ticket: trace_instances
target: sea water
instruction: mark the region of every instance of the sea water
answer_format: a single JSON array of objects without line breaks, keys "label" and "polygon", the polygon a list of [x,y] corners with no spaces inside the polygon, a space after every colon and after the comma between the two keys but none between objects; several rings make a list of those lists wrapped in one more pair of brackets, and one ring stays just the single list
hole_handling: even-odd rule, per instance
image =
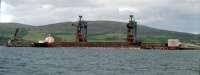
[{"label": "sea water", "polygon": [[12,48],[0,47],[0,75],[199,75],[200,73],[200,51],[196,50],[197,51],[191,50],[186,50],[182,51],[178,50],[171,51],[153,50],[138,50],[122,48]]}]

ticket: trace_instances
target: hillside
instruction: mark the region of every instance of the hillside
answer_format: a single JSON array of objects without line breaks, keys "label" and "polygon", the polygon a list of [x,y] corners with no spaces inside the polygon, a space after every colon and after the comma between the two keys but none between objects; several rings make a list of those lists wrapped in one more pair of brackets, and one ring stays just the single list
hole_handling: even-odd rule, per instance
[{"label": "hillside", "polygon": [[[1,36],[0,34],[1,42],[0,40],[1,44],[7,39],[9,38],[16,28],[20,28],[22,29],[20,35],[23,38],[27,40],[37,41],[38,40],[42,40],[44,37],[44,33],[50,33],[54,35],[56,37],[57,41],[74,41],[75,36],[74,35],[76,28],[72,26],[72,23],[74,22],[61,22],[63,23],[58,23],[41,26],[33,26],[16,23],[0,23],[0,30]],[[109,21],[89,21],[88,24],[88,37],[89,41],[125,41],[127,32],[126,23]],[[184,42],[191,43],[199,43],[200,41],[200,36],[192,34],[179,32],[170,31],[157,29],[141,25],[139,25],[138,28],[138,38],[140,41],[151,42],[166,42],[167,39],[171,38],[175,38],[179,39]]]},{"label": "hillside", "polygon": [[3,34],[10,34],[10,33],[15,31],[16,28],[29,28],[33,26],[23,24],[15,23],[0,23],[0,32],[1,36]]},{"label": "hillside", "polygon": [[16,28],[20,28],[21,30],[21,34],[20,32],[21,36],[25,36],[28,29],[29,28],[33,27],[32,26],[23,24],[15,23],[0,23],[0,45],[4,44],[13,34]]}]

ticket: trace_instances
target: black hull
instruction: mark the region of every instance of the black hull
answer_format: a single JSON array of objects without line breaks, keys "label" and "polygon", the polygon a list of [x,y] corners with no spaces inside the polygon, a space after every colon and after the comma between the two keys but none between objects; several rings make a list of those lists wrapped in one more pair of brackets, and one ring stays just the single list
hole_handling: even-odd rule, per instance
[{"label": "black hull", "polygon": [[34,43],[34,47],[48,47],[50,46],[46,43]]}]

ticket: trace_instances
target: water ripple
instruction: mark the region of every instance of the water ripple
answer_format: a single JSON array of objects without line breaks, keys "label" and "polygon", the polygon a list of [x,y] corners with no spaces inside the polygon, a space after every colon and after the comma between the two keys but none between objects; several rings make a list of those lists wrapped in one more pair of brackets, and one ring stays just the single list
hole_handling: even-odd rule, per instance
[{"label": "water ripple", "polygon": [[113,48],[89,48],[91,49],[85,48],[50,48],[52,49],[44,48],[10,48],[0,47],[0,75],[199,75],[200,71],[200,52],[198,51],[168,51],[150,50],[146,51],[142,50],[120,49]]}]

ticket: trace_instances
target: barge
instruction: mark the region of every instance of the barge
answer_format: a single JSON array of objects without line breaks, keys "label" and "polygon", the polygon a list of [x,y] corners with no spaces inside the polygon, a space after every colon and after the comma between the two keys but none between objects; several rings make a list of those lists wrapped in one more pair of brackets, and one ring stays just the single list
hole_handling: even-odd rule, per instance
[{"label": "barge", "polygon": [[[168,43],[146,43],[137,41],[137,22],[132,18],[135,16],[131,15],[130,14],[130,19],[128,24],[126,25],[127,27],[127,37],[126,42],[88,42],[87,37],[87,32],[88,22],[83,20],[81,15],[80,17],[79,15],[79,21],[71,25],[77,28],[75,35],[76,35],[76,41],[74,42],[55,42],[56,38],[55,40],[49,33],[49,36],[44,40],[37,42],[31,42],[30,40],[29,44],[20,42],[18,40],[20,39],[18,38],[17,37],[19,30],[20,29],[16,29],[15,33],[13,38],[10,39],[6,45],[8,47],[117,47],[126,48],[131,47],[135,48],[148,49],[179,49],[181,48],[180,45],[171,46],[170,47]],[[171,43],[170,45],[172,45]],[[173,43],[174,45],[174,42]]]}]

